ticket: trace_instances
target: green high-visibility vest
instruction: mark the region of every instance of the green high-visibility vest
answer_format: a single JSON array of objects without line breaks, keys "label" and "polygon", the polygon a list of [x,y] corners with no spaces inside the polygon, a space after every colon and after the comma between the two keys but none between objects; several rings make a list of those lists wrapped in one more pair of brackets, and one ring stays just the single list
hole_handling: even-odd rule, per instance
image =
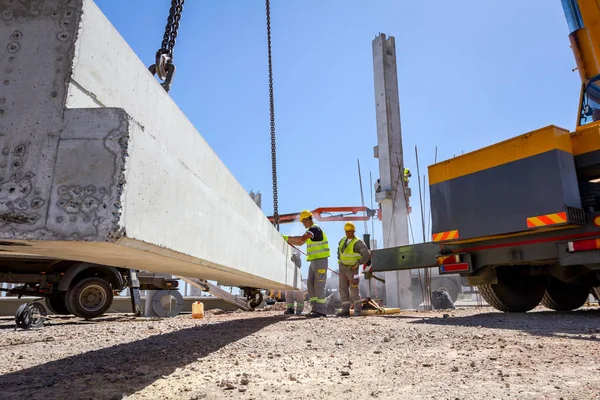
[{"label": "green high-visibility vest", "polygon": [[[311,239],[307,239],[306,243],[307,245],[307,255],[306,260],[309,261],[326,258],[330,256],[330,249],[329,249],[327,236],[323,230],[323,241],[314,241]],[[312,225],[318,227],[318,225]]]},{"label": "green high-visibility vest", "polygon": [[361,257],[361,254],[354,251],[354,244],[359,240],[355,236],[344,250],[343,246],[345,242],[346,238],[342,238],[339,244],[339,253],[340,251],[339,259],[342,264],[350,266],[353,266],[357,264]]}]

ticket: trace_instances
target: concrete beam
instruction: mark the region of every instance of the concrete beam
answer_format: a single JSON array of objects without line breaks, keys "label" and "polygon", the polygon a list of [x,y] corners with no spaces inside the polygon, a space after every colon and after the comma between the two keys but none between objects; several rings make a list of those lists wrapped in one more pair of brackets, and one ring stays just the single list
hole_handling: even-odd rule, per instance
[{"label": "concrete beam", "polygon": [[0,249],[4,250],[215,280],[225,285],[265,288],[299,288],[289,247],[247,193],[94,3],[90,0],[32,0],[6,1],[0,2],[0,217]]}]

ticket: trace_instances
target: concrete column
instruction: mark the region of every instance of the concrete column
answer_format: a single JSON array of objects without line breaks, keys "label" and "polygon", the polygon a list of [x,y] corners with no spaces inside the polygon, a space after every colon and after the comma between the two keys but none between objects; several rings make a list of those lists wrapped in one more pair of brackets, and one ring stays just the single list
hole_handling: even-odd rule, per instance
[{"label": "concrete column", "polygon": [[[400,114],[396,61],[395,41],[394,37],[386,38],[386,34],[381,34],[372,41],[373,55],[377,132],[378,145],[374,154],[379,161],[380,181],[380,190],[376,195],[376,200],[381,206],[382,212],[383,248],[405,245],[409,243],[408,230],[408,211],[403,186],[403,159]],[[412,308],[411,298],[410,271],[393,271],[385,273],[386,305],[391,307]]]}]

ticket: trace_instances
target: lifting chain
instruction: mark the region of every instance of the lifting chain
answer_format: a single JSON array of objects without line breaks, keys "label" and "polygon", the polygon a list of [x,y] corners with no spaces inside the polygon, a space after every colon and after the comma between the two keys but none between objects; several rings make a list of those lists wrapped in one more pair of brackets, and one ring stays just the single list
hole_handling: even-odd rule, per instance
[{"label": "lifting chain", "polygon": [[156,54],[155,64],[149,67],[150,72],[157,75],[160,80],[165,81],[161,84],[167,92],[169,92],[175,69],[173,62],[173,53],[183,6],[185,0],[171,0],[171,5],[161,47]]},{"label": "lifting chain", "polygon": [[273,81],[271,44],[270,6],[270,0],[266,0],[266,17],[267,25],[268,47],[268,58],[269,80],[270,113],[271,150],[272,164],[273,201],[274,212],[273,213],[273,222],[277,230],[279,230],[278,198],[277,187],[276,155],[275,126],[274,102]]}]

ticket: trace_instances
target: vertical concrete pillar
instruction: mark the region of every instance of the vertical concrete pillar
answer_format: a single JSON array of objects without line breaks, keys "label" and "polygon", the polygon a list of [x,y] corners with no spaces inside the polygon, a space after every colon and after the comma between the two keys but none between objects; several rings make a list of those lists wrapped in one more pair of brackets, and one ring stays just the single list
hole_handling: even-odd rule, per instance
[{"label": "vertical concrete pillar", "polygon": [[[377,131],[377,139],[378,145],[375,152],[375,156],[379,161],[380,180],[376,201],[380,203],[382,212],[383,248],[405,245],[409,243],[408,230],[408,209],[403,187],[403,159],[400,114],[396,61],[395,41],[393,37],[386,38],[386,34],[381,34],[372,41],[374,74]],[[385,273],[386,305],[391,307],[412,308],[411,296],[410,271],[393,271]]]}]

